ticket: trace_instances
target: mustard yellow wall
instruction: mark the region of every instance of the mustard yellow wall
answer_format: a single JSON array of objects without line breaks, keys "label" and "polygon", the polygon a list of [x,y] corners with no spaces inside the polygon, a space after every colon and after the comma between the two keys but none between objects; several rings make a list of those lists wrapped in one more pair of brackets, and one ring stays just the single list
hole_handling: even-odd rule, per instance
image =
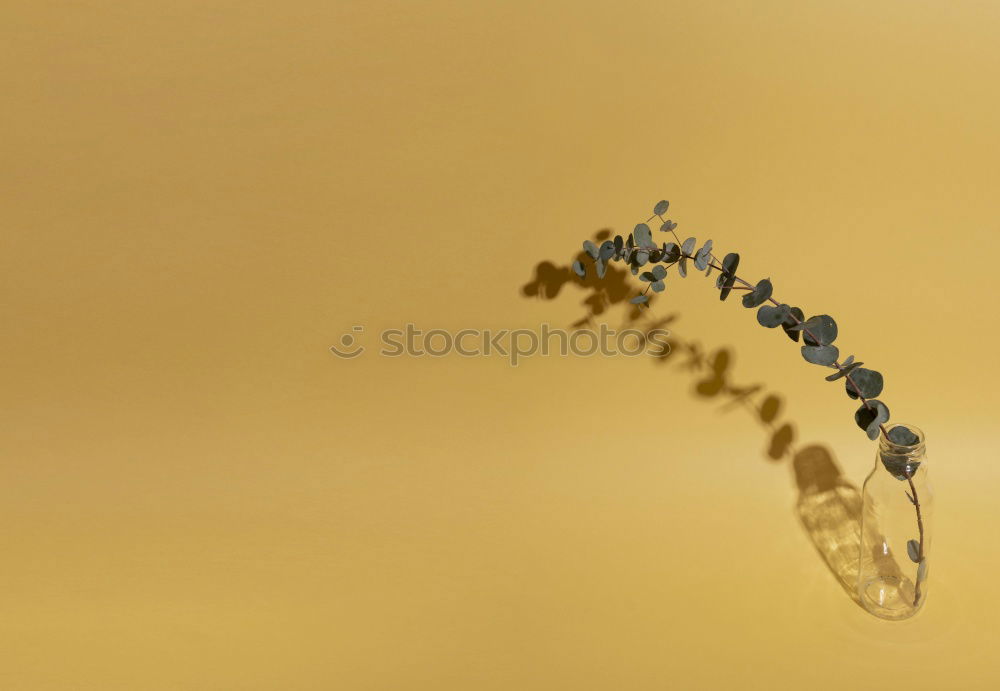
[{"label": "mustard yellow wall", "polygon": [[[404,689],[993,689],[998,687],[996,501],[1000,488],[997,452],[996,279],[1000,232],[1000,3],[967,1],[543,2],[192,1],[63,3],[13,0],[0,7],[0,373],[0,687],[14,691]],[[564,327],[588,315],[585,289],[536,284],[537,265],[565,266],[598,230],[628,231],[664,196],[679,230],[741,253],[747,278],[772,277],[779,298],[839,319],[841,347],[883,372],[893,417],[925,429],[937,504],[929,600],[923,612],[903,624],[877,621],[851,600],[795,515],[803,491],[790,456],[810,452],[853,495],[874,463],[874,447],[852,423],[853,404],[780,334],[762,330],[736,300],[720,303],[708,279],[671,277],[652,314],[671,320],[675,349],[669,359],[529,357],[515,368],[501,357],[385,358],[376,353],[378,331],[411,323],[425,329]],[[777,461],[769,453],[773,431],[728,390],[752,387],[781,401],[774,425],[792,425],[794,445]],[[356,324],[368,351],[354,360],[336,359],[328,349]],[[598,318],[617,326],[628,314],[616,305]],[[725,372],[726,389],[713,392],[713,371]]]}]

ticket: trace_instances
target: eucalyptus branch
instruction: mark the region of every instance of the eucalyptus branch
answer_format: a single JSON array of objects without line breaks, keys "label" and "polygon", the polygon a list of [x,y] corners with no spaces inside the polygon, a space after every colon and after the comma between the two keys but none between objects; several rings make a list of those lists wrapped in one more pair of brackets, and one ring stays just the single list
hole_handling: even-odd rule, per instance
[{"label": "eucalyptus branch", "polygon": [[[739,254],[729,253],[721,261],[713,254],[711,239],[695,252],[697,240],[692,237],[682,242],[675,231],[677,223],[663,217],[670,205],[667,201],[657,203],[646,223],[639,223],[626,239],[619,235],[602,243],[599,247],[588,241],[584,243],[584,249],[592,260],[598,277],[603,278],[609,261],[624,262],[630,266],[632,273],[649,285],[631,300],[632,304],[649,307],[649,291],[656,293],[664,291],[667,269],[676,268],[681,277],[687,277],[689,261],[696,269],[710,275],[713,270],[720,272],[715,286],[720,290],[720,299],[724,301],[732,290],[746,291],[741,300],[746,308],[758,308],[757,321],[768,329],[781,326],[787,336],[798,343],[800,335],[804,342],[800,352],[808,362],[837,370],[827,380],[845,379],[845,391],[850,398],[861,400],[861,406],[855,413],[855,421],[872,440],[887,433],[885,425],[889,418],[889,408],[876,398],[883,390],[883,377],[879,372],[864,368],[850,356],[841,362],[839,350],[833,343],[838,333],[836,322],[828,315],[814,316],[807,320],[801,309],[780,302],[772,296],[773,287],[769,278],[753,284],[738,276]],[[648,222],[656,219],[661,222],[660,230],[671,234],[677,242],[654,243]],[[586,277],[586,269],[580,260],[573,263],[573,270],[582,278]],[[648,265],[650,270],[639,271]]]},{"label": "eucalyptus branch", "polygon": [[[719,271],[716,287],[723,302],[733,290],[745,291],[741,301],[745,308],[757,308],[757,322],[767,328],[781,328],[790,339],[797,342],[802,338],[801,354],[807,362],[837,370],[825,380],[845,379],[845,392],[852,399],[860,400],[862,405],[854,414],[855,422],[873,441],[881,435],[887,442],[905,448],[914,446],[920,441],[907,427],[898,425],[887,431],[885,424],[889,419],[889,408],[876,398],[883,390],[884,381],[881,373],[864,367],[852,355],[841,361],[839,349],[833,343],[839,333],[836,323],[828,314],[806,318],[802,310],[774,299],[771,279],[751,283],[735,274],[740,260],[738,253],[729,253],[720,261],[713,252],[711,239],[695,252],[697,241],[693,236],[682,242],[675,231],[677,223],[663,217],[670,204],[665,200],[657,203],[646,223],[639,223],[625,239],[620,234],[598,246],[588,240],[582,244],[586,254],[592,259],[598,278],[604,278],[609,260],[629,264],[632,273],[648,284],[642,292],[629,300],[633,305],[649,307],[649,292],[658,293],[664,291],[668,269],[675,268],[682,278],[687,276],[689,262],[708,276],[714,271]],[[919,603],[921,583],[926,576],[925,536],[920,502],[912,477],[915,467],[904,461],[900,472],[899,455],[882,453],[883,462],[893,475],[908,482],[910,489],[906,494],[915,507],[919,539],[906,542],[908,555],[918,566],[915,588],[914,604]],[[670,233],[676,242],[654,243],[648,222],[659,218],[661,231]],[[582,279],[588,272],[581,260],[573,262],[573,271]],[[647,264],[650,269],[640,272]]]},{"label": "eucalyptus branch", "polygon": [[[833,344],[838,334],[837,324],[828,314],[807,318],[801,309],[779,301],[774,297],[770,278],[751,283],[736,274],[740,259],[738,253],[729,253],[720,261],[713,252],[713,242],[709,240],[695,252],[697,241],[693,236],[682,242],[675,231],[677,223],[663,217],[670,206],[666,200],[657,203],[646,222],[638,224],[625,239],[620,234],[598,246],[588,240],[582,244],[586,254],[592,259],[598,278],[604,278],[609,260],[629,264],[632,273],[648,285],[629,302],[640,308],[649,306],[649,292],[659,293],[664,290],[668,269],[676,269],[682,278],[687,276],[689,261],[707,276],[719,271],[716,287],[723,302],[733,290],[744,292],[741,301],[745,308],[757,308],[757,322],[767,328],[781,328],[790,339],[797,342],[802,338],[801,354],[807,362],[837,370],[825,379],[831,382],[843,378],[846,394],[862,404],[854,413],[855,422],[873,441],[881,434],[886,442],[906,449],[919,443],[919,439],[905,426],[897,425],[888,430],[885,425],[890,416],[888,407],[876,398],[883,390],[884,381],[881,373],[864,367],[852,355],[841,361],[839,348]],[[905,493],[915,507],[919,539],[907,541],[908,556],[918,565],[914,604],[920,600],[920,584],[926,576],[925,538],[921,506],[912,477],[915,467],[898,447],[882,454],[882,461],[894,476],[909,483],[910,492]],[[660,220],[660,231],[670,233],[676,242],[653,243],[649,221]],[[582,279],[588,272],[581,260],[573,262],[573,271]]]}]

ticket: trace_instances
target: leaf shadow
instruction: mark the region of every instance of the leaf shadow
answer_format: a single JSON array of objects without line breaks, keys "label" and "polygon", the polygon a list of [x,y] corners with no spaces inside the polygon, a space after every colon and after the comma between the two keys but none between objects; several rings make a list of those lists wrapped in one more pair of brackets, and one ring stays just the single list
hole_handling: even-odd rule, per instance
[{"label": "leaf shadow", "polygon": [[[521,294],[528,299],[555,300],[567,287],[581,294],[582,316],[570,325],[576,329],[595,325],[620,310],[623,328],[638,329],[648,341],[651,331],[670,325],[670,334],[664,346],[650,352],[653,363],[670,371],[680,372],[692,379],[691,393],[697,399],[716,403],[719,415],[741,409],[759,424],[766,439],[760,453],[769,466],[788,462],[797,494],[794,512],[799,523],[825,565],[848,596],[860,606],[857,583],[860,548],[862,500],[860,490],[845,477],[830,448],[822,443],[802,443],[797,440],[797,426],[785,411],[785,398],[763,383],[736,384],[733,371],[734,351],[729,345],[707,350],[696,338],[682,338],[675,329],[681,315],[675,311],[664,317],[653,317],[653,306],[660,296],[650,295],[649,308],[632,305],[627,301],[637,292],[628,271],[610,264],[604,279],[598,279],[591,272],[582,280],[571,269],[572,260],[583,260],[586,255],[581,252],[562,265],[544,260],[535,265],[532,278],[521,287]],[[611,229],[600,229],[591,238],[598,244],[612,235]]]}]

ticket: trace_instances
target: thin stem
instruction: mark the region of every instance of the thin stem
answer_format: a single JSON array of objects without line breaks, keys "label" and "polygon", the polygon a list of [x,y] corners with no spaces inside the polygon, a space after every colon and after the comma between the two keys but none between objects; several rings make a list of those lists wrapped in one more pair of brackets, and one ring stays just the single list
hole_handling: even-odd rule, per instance
[{"label": "thin stem", "polygon": [[[907,479],[916,513],[917,522],[919,534],[918,551],[918,571],[920,566],[924,559],[924,530],[920,503],[918,494],[912,479],[912,472],[907,472]],[[920,597],[920,581],[918,577],[915,581],[915,588],[914,607],[918,604]]]}]

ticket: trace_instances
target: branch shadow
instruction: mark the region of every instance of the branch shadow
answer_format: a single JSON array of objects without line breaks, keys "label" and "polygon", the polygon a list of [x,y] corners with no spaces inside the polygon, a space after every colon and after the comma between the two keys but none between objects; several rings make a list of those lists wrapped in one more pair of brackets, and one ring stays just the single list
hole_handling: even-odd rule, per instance
[{"label": "branch shadow", "polygon": [[[535,265],[532,278],[520,288],[522,295],[529,299],[554,300],[568,287],[582,295],[580,303],[585,313],[570,325],[575,328],[595,327],[599,318],[606,319],[616,311],[622,312],[622,328],[638,329],[648,339],[651,331],[670,325],[670,335],[663,346],[650,353],[655,366],[673,368],[693,378],[692,395],[707,402],[717,402],[720,415],[736,408],[745,411],[760,425],[767,439],[761,455],[771,465],[789,462],[797,494],[794,512],[802,528],[826,566],[845,593],[860,607],[857,584],[860,549],[862,499],[859,488],[846,479],[830,448],[822,443],[796,443],[796,426],[786,413],[783,417],[784,398],[762,383],[734,384],[733,370],[734,352],[730,347],[705,348],[698,340],[678,337],[675,326],[681,317],[676,311],[664,317],[652,317],[653,307],[659,296],[650,295],[649,308],[641,308],[627,302],[637,292],[628,272],[614,265],[609,265],[604,279],[598,279],[591,272],[582,280],[571,269],[572,260],[584,260],[587,256],[582,251],[563,265],[544,260]],[[592,236],[597,244],[611,236],[610,229],[601,229]]]}]

